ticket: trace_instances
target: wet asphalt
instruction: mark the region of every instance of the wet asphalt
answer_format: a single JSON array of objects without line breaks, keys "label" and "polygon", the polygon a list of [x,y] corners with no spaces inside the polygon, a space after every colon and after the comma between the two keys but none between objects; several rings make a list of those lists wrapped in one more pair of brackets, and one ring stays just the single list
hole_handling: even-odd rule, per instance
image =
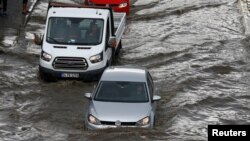
[{"label": "wet asphalt", "polygon": [[[114,65],[121,65],[132,64],[146,67],[150,71],[159,90],[162,100],[158,103],[156,127],[152,130],[132,129],[112,129],[97,131],[84,131],[83,126],[83,117],[87,102],[84,98],[83,93],[92,91],[97,82],[86,83],[82,81],[72,80],[62,80],[55,83],[44,83],[38,76],[38,70],[40,47],[32,43],[32,33],[43,34],[47,4],[47,0],[40,0],[34,10],[28,23],[24,28],[22,24],[22,17],[15,16],[21,24],[16,24],[11,19],[15,17],[3,20],[0,16],[1,33],[0,39],[0,140],[7,141],[17,140],[34,141],[48,141],[107,140],[166,140],[170,141],[207,140],[207,124],[250,124],[250,57],[249,38],[244,33],[244,27],[241,20],[242,16],[235,0],[132,0],[131,14],[127,20],[127,28],[123,38],[123,49]],[[9,45],[5,43],[11,43],[12,36],[17,37],[16,43]]]}]

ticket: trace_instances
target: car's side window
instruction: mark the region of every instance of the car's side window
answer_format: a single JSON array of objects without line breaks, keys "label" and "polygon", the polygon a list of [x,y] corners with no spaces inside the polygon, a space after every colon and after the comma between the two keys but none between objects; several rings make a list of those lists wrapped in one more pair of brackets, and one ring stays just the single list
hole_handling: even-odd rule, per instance
[{"label": "car's side window", "polygon": [[147,76],[147,80],[149,91],[149,93],[152,100],[153,98],[154,86],[152,78],[150,74],[148,72]]}]

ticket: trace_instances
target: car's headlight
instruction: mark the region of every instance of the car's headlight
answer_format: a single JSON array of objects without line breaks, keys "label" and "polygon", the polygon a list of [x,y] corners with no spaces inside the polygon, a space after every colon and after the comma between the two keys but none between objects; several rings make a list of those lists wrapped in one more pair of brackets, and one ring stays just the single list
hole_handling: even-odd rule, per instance
[{"label": "car's headlight", "polygon": [[146,117],[142,119],[137,122],[138,127],[139,126],[143,126],[146,125],[150,123],[150,118],[148,117]]},{"label": "car's headlight", "polygon": [[102,61],[103,59],[103,52],[102,52],[98,54],[90,57],[89,59],[91,62],[92,63],[97,63]]},{"label": "car's headlight", "polygon": [[88,115],[88,122],[92,123],[93,124],[99,125],[100,123],[100,122],[97,118],[92,115]]},{"label": "car's headlight", "polygon": [[120,3],[118,7],[121,8],[127,7],[128,4],[126,3],[121,3],[121,5]]},{"label": "car's headlight", "polygon": [[52,58],[53,57],[49,54],[43,51],[42,51],[41,55],[41,59],[46,61],[49,62]]}]

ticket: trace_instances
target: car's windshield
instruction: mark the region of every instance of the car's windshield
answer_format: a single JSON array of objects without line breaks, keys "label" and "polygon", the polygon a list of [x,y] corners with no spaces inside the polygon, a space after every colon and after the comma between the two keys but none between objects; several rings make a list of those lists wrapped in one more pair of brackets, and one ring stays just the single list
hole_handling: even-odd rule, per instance
[{"label": "car's windshield", "polygon": [[97,90],[95,95],[94,100],[99,101],[118,102],[136,102],[134,103],[141,102],[147,102],[149,101],[145,83],[143,82],[129,82],[111,81],[102,81],[99,86]]},{"label": "car's windshield", "polygon": [[78,45],[96,45],[101,44],[102,40],[104,21],[101,19],[71,18],[63,17],[53,17],[49,19],[47,32],[46,39],[47,42],[55,44]]}]

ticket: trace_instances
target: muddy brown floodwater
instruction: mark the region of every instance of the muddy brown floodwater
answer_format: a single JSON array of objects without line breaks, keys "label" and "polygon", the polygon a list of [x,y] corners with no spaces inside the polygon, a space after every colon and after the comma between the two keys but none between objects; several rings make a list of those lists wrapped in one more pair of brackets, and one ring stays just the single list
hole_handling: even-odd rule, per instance
[{"label": "muddy brown floodwater", "polygon": [[249,38],[244,35],[244,28],[241,22],[241,15],[237,6],[236,0],[132,0],[131,14],[127,20],[127,29],[123,39],[123,48],[115,65],[121,65],[132,64],[147,67],[151,72],[160,92],[162,99],[158,104],[157,115],[158,119],[155,128],[151,130],[133,129],[112,129],[97,131],[83,131],[83,117],[86,104],[83,94],[87,92],[91,92],[96,82],[86,83],[79,81],[69,80],[52,83],[45,83],[38,78],[38,68],[40,48],[30,41],[31,33],[43,33],[46,10],[46,0],[40,0],[18,44],[4,52],[0,51],[0,140],[7,141],[25,140],[30,141],[64,141],[118,140],[166,140],[170,141],[199,140],[207,140],[207,124],[250,124],[250,53]]}]

